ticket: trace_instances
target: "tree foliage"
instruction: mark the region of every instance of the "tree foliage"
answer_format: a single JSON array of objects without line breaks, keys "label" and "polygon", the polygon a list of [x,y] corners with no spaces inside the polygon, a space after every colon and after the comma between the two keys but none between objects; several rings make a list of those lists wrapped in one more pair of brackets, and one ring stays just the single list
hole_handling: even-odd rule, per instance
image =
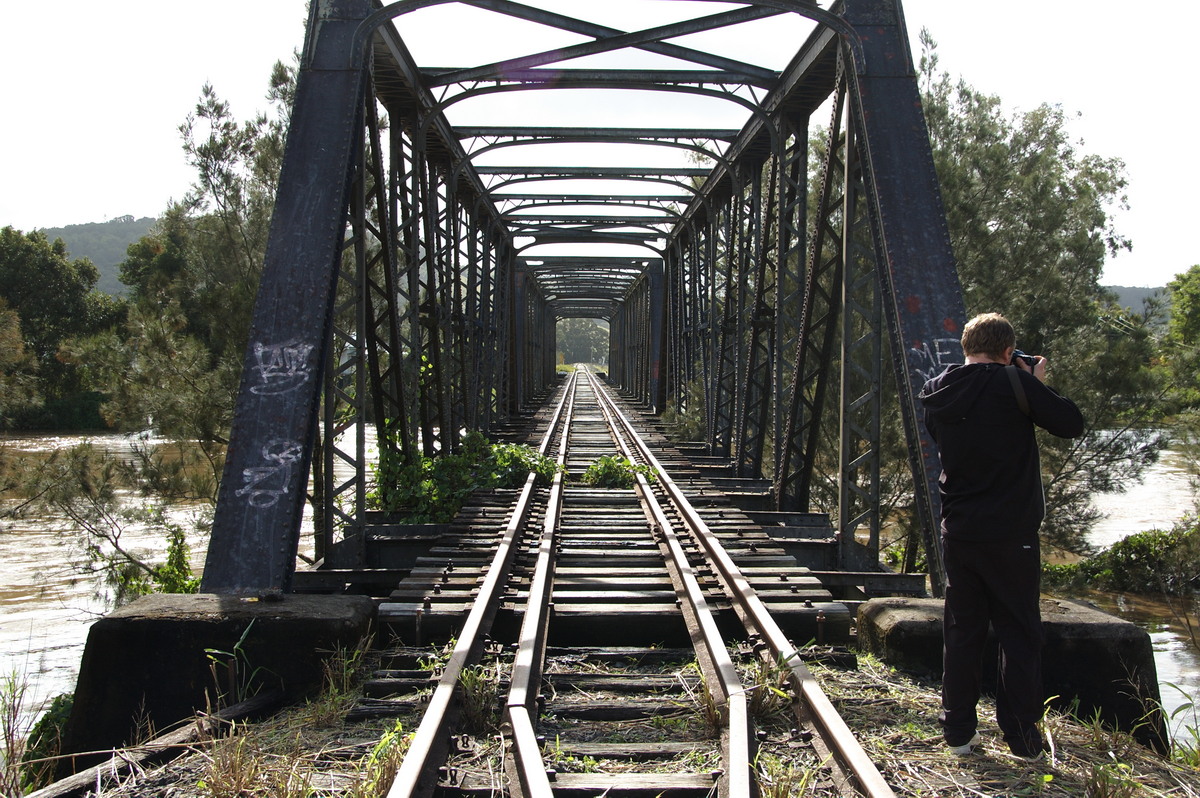
[{"label": "tree foliage", "polygon": [[[0,232],[0,298],[6,302],[5,321],[11,334],[13,319],[19,320],[20,346],[14,341],[3,366],[8,395],[6,407],[25,410],[20,423],[24,426],[76,426],[63,419],[75,414],[70,406],[80,402],[85,390],[74,365],[60,356],[60,345],[73,337],[87,335],[114,324],[121,316],[124,308],[119,301],[93,290],[99,273],[88,259],[70,259],[61,238],[52,242],[41,232],[24,233],[6,226]],[[48,412],[43,403],[54,405]]]},{"label": "tree foliage", "polygon": [[1170,303],[1170,316],[1161,354],[1161,364],[1170,388],[1170,410],[1175,411],[1200,409],[1200,325],[1200,263],[1177,275],[1167,286]]},{"label": "tree foliage", "polygon": [[[119,606],[149,592],[196,592],[199,583],[191,574],[188,543],[183,525],[168,516],[164,499],[146,490],[163,484],[182,467],[178,458],[166,458],[155,447],[135,444],[131,457],[115,458],[89,443],[57,451],[35,464],[23,463],[28,471],[20,490],[35,499],[33,506],[69,521],[73,532],[63,540],[75,553],[73,566],[80,574],[97,578],[100,588],[97,593]],[[134,528],[162,529],[167,544],[164,562],[155,563],[153,553],[129,545]],[[130,493],[143,495],[139,502],[127,502]],[[170,490],[160,490],[161,495],[176,496]]]},{"label": "tree foliage", "polygon": [[937,71],[936,46],[925,31],[920,71],[925,111],[968,316],[987,311],[1000,311],[1015,324],[1020,349],[1048,357],[1048,382],[1078,403],[1089,425],[1084,437],[1071,442],[1045,435],[1041,440],[1048,509],[1042,535],[1052,545],[1072,551],[1087,551],[1086,534],[1098,515],[1091,505],[1092,493],[1118,491],[1137,479],[1162,446],[1160,436],[1148,426],[1160,408],[1161,389],[1152,368],[1155,344],[1150,318],[1121,308],[1099,282],[1106,257],[1132,246],[1116,231],[1110,210],[1125,205],[1124,164],[1119,160],[1081,152],[1069,134],[1067,117],[1060,107],[1043,105],[1024,113],[1007,114],[999,99]]},{"label": "tree foliage", "polygon": [[602,365],[607,363],[609,344],[609,331],[606,325],[594,319],[584,318],[572,318],[559,321],[557,325],[557,349],[564,363],[589,363]]},{"label": "tree foliage", "polygon": [[1130,535],[1118,541],[1095,556],[1077,563],[1048,566],[1043,568],[1046,581],[1057,586],[1078,588],[1083,587],[1113,591],[1195,598],[1195,586],[1200,577],[1200,528],[1195,517],[1188,517],[1168,530],[1151,530]]},{"label": "tree foliage", "polygon": [[6,301],[0,296],[0,428],[6,428],[10,425],[13,413],[22,411],[38,402],[39,396],[36,381],[36,362],[25,346],[19,315],[9,307]]}]

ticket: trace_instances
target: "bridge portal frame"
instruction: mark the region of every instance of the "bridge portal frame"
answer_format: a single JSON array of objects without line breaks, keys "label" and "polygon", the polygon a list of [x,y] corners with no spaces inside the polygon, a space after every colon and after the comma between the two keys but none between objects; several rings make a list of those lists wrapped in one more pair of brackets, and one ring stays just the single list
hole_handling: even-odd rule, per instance
[{"label": "bridge portal frame", "polygon": [[[564,57],[564,49],[474,69],[420,72],[388,19],[437,0],[411,0],[382,7],[370,0],[317,0],[312,7],[281,178],[203,582],[204,591],[243,594],[289,590],[313,463],[317,525],[351,560],[360,553],[370,469],[401,465],[410,451],[434,455],[456,449],[459,429],[486,429],[506,419],[553,379],[554,323],[565,314],[609,314],[613,379],[652,410],[702,408],[708,444],[743,476],[772,476],[779,509],[812,510],[830,387],[840,385],[836,508],[846,564],[878,556],[879,407],[885,390],[878,366],[888,350],[907,442],[915,505],[937,593],[941,590],[936,453],[918,417],[914,394],[934,370],[955,359],[964,313],[899,0],[842,0],[828,12],[801,0],[749,0],[744,8],[683,24],[629,34],[496,0],[474,3],[594,36],[577,55],[634,46],[708,65],[709,73],[556,70],[558,86],[656,88],[736,97],[726,83],[769,87],[736,137],[725,131],[453,130],[429,87],[473,84],[461,94],[546,87],[535,66]],[[662,218],[602,215],[590,218],[499,211],[497,189],[519,183],[521,169],[496,169],[503,178],[484,184],[488,168],[472,166],[464,136],[499,145],[517,140],[596,140],[604,137],[682,145],[690,136],[725,142],[711,170],[612,169],[608,175],[670,182],[691,197],[683,210],[642,202]],[[821,22],[782,74],[771,73],[666,42],[686,32],[782,13],[796,13]],[[590,299],[584,291],[560,301],[516,239],[514,224],[535,243],[621,241],[651,248],[658,257],[630,258],[643,267]],[[807,162],[811,114],[831,95],[836,107],[819,196],[809,197]],[[569,179],[606,170],[560,167],[541,171],[543,179]],[[383,444],[377,460],[366,451],[369,426]],[[865,554],[854,547],[861,525],[869,527]],[[517,194],[503,201],[537,205],[537,195]],[[809,237],[809,200],[815,200],[816,235]]]}]

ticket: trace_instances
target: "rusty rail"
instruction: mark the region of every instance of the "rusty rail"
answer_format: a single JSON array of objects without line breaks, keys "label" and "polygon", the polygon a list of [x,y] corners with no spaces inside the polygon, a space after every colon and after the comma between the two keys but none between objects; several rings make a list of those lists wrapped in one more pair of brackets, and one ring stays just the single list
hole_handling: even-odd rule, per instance
[{"label": "rusty rail", "polygon": [[[779,627],[751,585],[708,526],[664,468],[641,436],[631,434],[630,439],[635,442],[639,459],[655,469],[658,482],[711,562],[715,565],[728,594],[749,629],[757,633],[767,645],[775,662],[789,669],[791,683],[800,701],[798,712],[805,710],[830,752],[853,780],[855,788],[869,798],[894,798],[894,794],[825,694],[815,677],[802,662],[796,649]],[[633,425],[617,405],[605,396],[614,416],[625,429],[633,431]],[[606,395],[598,390],[598,396]]]},{"label": "rusty rail", "polygon": [[[536,476],[531,472],[525,483],[498,547],[461,632],[390,790],[387,798],[405,798],[420,794],[424,783],[438,763],[438,753],[445,746],[451,706],[463,669],[479,660],[484,642],[484,636],[490,628],[503,588],[507,582],[514,554],[527,521],[534,497]],[[564,420],[568,398],[572,392],[575,378],[573,375],[557,405],[548,429],[538,450],[544,454],[548,449],[555,433]]]}]

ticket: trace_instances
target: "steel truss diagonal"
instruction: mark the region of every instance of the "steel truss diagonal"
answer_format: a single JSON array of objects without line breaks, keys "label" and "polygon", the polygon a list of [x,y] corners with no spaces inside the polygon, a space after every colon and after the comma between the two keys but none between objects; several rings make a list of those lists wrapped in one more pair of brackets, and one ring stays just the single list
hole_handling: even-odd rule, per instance
[{"label": "steel truss diagonal", "polygon": [[[807,0],[671,3],[580,4],[566,15],[537,0],[312,0],[277,199],[203,582],[206,592],[260,594],[290,590],[301,536],[311,534],[320,567],[369,566],[372,524],[404,522],[407,495],[425,462],[461,450],[466,431],[493,433],[539,400],[556,379],[559,321],[587,318],[608,330],[608,381],[650,412],[663,413],[739,477],[770,482],[776,510],[827,513],[837,519],[843,567],[870,571],[878,559],[883,533],[880,474],[908,473],[935,591],[939,591],[937,456],[919,421],[914,398],[924,379],[961,355],[956,345],[964,313],[899,0],[839,0],[826,10]],[[887,462],[882,418],[902,423],[908,463]]]}]

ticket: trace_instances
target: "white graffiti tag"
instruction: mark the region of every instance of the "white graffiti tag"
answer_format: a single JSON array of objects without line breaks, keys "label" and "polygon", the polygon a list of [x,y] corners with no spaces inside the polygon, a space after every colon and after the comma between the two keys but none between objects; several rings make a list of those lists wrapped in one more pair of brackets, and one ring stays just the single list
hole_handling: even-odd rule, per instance
[{"label": "white graffiti tag", "polygon": [[248,496],[248,503],[253,507],[261,509],[274,506],[284,494],[289,493],[289,483],[295,466],[301,459],[303,451],[299,443],[276,438],[268,443],[261,450],[262,459],[268,464],[262,466],[243,469],[243,486],[234,493],[239,497]]},{"label": "white graffiti tag", "polygon": [[314,369],[310,361],[315,346],[306,343],[293,341],[277,345],[269,345],[259,342],[254,343],[254,352],[257,363],[256,367],[262,383],[250,388],[251,392],[260,395],[268,395],[285,393],[296,389],[309,379]]},{"label": "white graffiti tag", "polygon": [[910,365],[915,373],[919,375],[922,382],[926,381],[939,373],[948,365],[962,362],[962,353],[960,341],[954,338],[940,338],[911,347],[908,351]]}]

